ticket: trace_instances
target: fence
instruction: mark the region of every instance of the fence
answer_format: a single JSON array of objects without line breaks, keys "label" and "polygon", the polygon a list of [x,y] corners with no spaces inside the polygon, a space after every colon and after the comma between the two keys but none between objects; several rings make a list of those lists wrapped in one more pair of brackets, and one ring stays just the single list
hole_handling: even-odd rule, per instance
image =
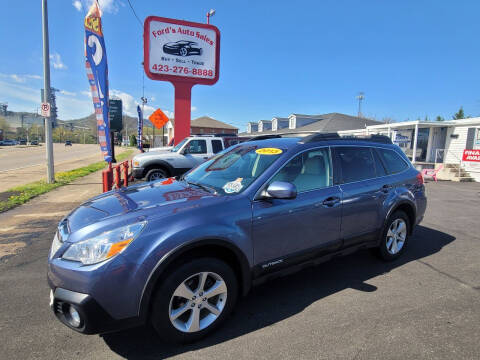
[{"label": "fence", "polygon": [[112,190],[112,188],[118,189],[123,186],[127,187],[131,176],[129,175],[128,170],[130,166],[128,160],[113,166],[110,163],[107,169],[102,171],[103,192],[106,192]]}]

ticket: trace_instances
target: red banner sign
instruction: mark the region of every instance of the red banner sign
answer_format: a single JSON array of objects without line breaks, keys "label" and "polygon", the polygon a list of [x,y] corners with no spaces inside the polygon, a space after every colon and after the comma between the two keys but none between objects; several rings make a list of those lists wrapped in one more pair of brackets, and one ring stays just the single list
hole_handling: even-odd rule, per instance
[{"label": "red banner sign", "polygon": [[480,162],[480,149],[476,149],[478,150],[464,150],[463,155],[462,161],[473,162]]}]

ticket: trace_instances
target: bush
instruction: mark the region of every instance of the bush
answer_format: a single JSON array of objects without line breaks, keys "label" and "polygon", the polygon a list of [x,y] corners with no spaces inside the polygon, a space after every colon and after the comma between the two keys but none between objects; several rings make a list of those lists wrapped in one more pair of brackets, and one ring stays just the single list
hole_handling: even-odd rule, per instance
[{"label": "bush", "polygon": [[130,139],[130,146],[132,147],[136,147],[137,145],[137,140],[135,135],[131,135],[129,141]]}]

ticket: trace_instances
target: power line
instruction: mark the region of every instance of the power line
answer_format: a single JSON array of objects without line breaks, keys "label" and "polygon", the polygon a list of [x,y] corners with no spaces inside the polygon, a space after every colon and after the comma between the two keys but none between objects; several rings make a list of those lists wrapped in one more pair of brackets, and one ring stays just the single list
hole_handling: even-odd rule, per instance
[{"label": "power line", "polygon": [[143,28],[143,24],[139,17],[137,15],[134,8],[133,7],[130,1],[131,0],[127,0],[130,7],[134,15],[138,21],[141,27]]}]

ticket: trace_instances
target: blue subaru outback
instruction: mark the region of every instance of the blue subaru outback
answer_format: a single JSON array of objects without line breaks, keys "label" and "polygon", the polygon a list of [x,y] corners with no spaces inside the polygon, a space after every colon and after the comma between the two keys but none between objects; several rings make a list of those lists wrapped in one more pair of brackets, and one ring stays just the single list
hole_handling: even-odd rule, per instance
[{"label": "blue subaru outback", "polygon": [[364,138],[343,138],[335,134],[309,134],[286,137],[264,136],[227,149],[181,177],[161,180],[105,193],[82,204],[61,221],[53,241],[48,266],[48,279],[51,290],[51,308],[59,320],[70,328],[86,334],[103,333],[150,322],[161,337],[170,341],[187,342],[197,340],[219,326],[231,312],[238,296],[247,294],[251,286],[280,275],[364,248],[372,248],[383,260],[395,260],[405,251],[413,229],[422,219],[427,206],[422,176],[411,164],[403,152],[386,137],[376,135]]}]

